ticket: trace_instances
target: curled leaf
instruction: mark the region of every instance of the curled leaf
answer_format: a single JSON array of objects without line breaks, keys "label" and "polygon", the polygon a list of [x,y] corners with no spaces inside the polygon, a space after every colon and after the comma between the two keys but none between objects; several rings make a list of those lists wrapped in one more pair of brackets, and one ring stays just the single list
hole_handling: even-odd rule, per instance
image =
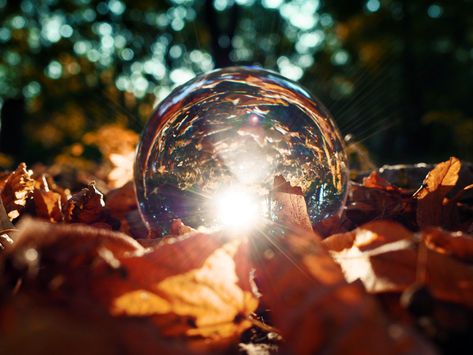
[{"label": "curled leaf", "polygon": [[328,238],[322,242],[342,268],[348,281],[361,280],[367,291],[372,293],[395,292],[402,292],[416,282],[424,283],[437,299],[461,304],[468,307],[473,308],[473,271],[469,262],[473,257],[471,236],[459,233],[452,233],[431,228],[424,231],[417,237],[412,233],[397,223],[386,221],[376,221],[362,226],[349,233],[335,235]]},{"label": "curled leaf", "polygon": [[447,161],[437,164],[435,168],[429,172],[424,180],[422,187],[413,196],[418,200],[416,213],[417,223],[421,228],[429,226],[441,226],[447,223],[443,217],[450,212],[447,210],[451,207],[446,204],[444,200],[457,183],[461,166],[461,162],[456,157],[452,157]]},{"label": "curled leaf", "polygon": [[28,200],[32,198],[35,182],[32,178],[32,172],[26,169],[26,163],[20,163],[16,170],[9,175],[4,183],[1,193],[1,197],[6,211],[10,220],[17,218],[25,208]]},{"label": "curled leaf", "polygon": [[121,187],[112,190],[108,192],[105,198],[105,205],[111,216],[120,222],[120,231],[130,235],[136,238],[147,238],[147,229],[138,213],[136,198],[133,182],[130,181]]},{"label": "curled leaf", "polygon": [[20,293],[37,292],[61,302],[77,311],[86,303],[94,303],[94,311],[104,312],[118,321],[138,318],[147,322],[162,335],[195,337],[217,341],[235,338],[251,325],[249,316],[257,307],[258,301],[252,292],[249,281],[250,268],[246,260],[246,244],[243,240],[223,241],[218,236],[194,233],[182,237],[164,239],[160,245],[150,249],[143,248],[132,238],[119,233],[83,226],[55,225],[26,219],[22,224],[13,246],[9,251],[5,263],[9,284],[15,284],[15,278],[21,277],[23,281]]},{"label": "curled leaf", "polygon": [[72,196],[67,202],[64,213],[64,218],[66,222],[73,223],[80,223],[92,225],[96,225],[98,227],[118,227],[118,221],[111,217],[108,210],[105,207],[103,195],[95,186],[92,182],[88,186]]},{"label": "curled leaf", "polygon": [[[273,240],[271,244],[278,246],[262,251],[260,245],[255,252],[256,279],[262,294],[262,302],[272,310],[271,319],[285,340],[283,353],[306,354],[324,353],[343,354],[394,354],[404,352],[432,354],[434,350],[404,328],[399,329],[399,337],[393,337],[380,310],[373,299],[357,284],[347,283],[341,270],[324,248],[319,240],[302,232],[284,235],[280,240]],[[363,347],[353,346],[359,343],[362,338]]]},{"label": "curled leaf", "polygon": [[389,191],[399,191],[399,188],[393,185],[389,182],[383,178],[379,176],[379,174],[375,171],[373,171],[369,176],[363,179],[363,186],[371,188],[375,188],[384,190]]},{"label": "curled leaf", "polygon": [[[248,316],[256,309],[258,302],[248,287],[242,287],[246,284],[239,279],[249,278],[249,270],[242,272],[241,266],[236,265],[235,259],[244,246],[238,240],[221,245],[217,242],[211,240],[211,236],[200,234],[190,234],[180,239],[166,242],[161,244],[149,253],[139,257],[125,258],[120,261],[128,276],[124,279],[116,277],[96,283],[98,296],[105,301],[112,315],[140,317],[152,317],[164,335],[178,335],[197,336],[218,339],[236,336],[251,325]],[[145,274],[142,270],[149,270]]]},{"label": "curled leaf", "polygon": [[395,219],[403,222],[407,225],[413,224],[415,220],[413,201],[410,196],[406,196],[400,189],[392,188],[369,187],[352,182],[349,186],[348,199],[344,213],[347,219],[351,222],[353,227],[361,225],[375,219]]},{"label": "curled leaf", "polygon": [[352,282],[358,279],[362,281],[368,291],[373,292],[402,291],[415,281],[416,255],[409,247],[412,243],[412,233],[399,224],[391,221],[373,221],[362,226],[353,231],[341,234],[334,235],[326,239],[322,243],[331,253],[334,258],[341,266],[347,281]]},{"label": "curled leaf", "polygon": [[35,208],[35,215],[40,218],[45,219],[52,222],[58,222],[63,220],[62,207],[61,199],[61,195],[53,191],[49,191],[44,189],[35,188],[33,192],[33,200]]}]

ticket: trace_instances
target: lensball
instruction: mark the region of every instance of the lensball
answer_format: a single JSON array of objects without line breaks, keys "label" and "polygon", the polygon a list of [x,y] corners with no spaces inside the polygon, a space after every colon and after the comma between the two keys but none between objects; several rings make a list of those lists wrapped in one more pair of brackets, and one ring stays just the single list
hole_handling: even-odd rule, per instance
[{"label": "lensball", "polygon": [[173,219],[181,219],[184,224],[193,227],[244,229],[272,219],[271,194],[275,177],[280,175],[293,186],[299,186],[304,194],[309,216],[313,223],[340,212],[346,198],[348,173],[347,160],[341,136],[328,110],[302,86],[271,71],[247,67],[232,67],[203,74],[177,88],[159,104],[145,126],[138,149],[134,170],[135,185],[140,213],[148,228],[156,232],[166,234]]}]

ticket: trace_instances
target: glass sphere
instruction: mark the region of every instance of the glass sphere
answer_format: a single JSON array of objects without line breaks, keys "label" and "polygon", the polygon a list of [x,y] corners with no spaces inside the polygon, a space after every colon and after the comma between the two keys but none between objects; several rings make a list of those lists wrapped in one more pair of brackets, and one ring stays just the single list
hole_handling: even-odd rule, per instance
[{"label": "glass sphere", "polygon": [[220,227],[245,228],[257,219],[272,220],[271,193],[275,176],[281,176],[293,186],[299,186],[304,194],[309,216],[313,223],[339,212],[344,204],[347,190],[347,160],[341,136],[326,108],[306,90],[296,83],[270,71],[247,67],[230,67],[202,75],[177,88],[159,104],[145,126],[137,153],[134,172],[137,197],[142,218],[151,230],[164,234],[168,232],[173,219],[181,219],[183,223],[194,228],[205,227]]}]

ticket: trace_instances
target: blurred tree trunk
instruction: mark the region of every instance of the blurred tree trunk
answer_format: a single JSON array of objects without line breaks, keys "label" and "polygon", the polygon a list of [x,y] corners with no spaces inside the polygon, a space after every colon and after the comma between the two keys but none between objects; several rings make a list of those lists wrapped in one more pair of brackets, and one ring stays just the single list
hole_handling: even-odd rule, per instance
[{"label": "blurred tree trunk", "polygon": [[[208,25],[211,38],[211,50],[214,61],[217,68],[227,67],[233,64],[230,55],[233,48],[232,41],[238,24],[239,14],[240,11],[238,5],[234,3],[228,11],[228,14],[220,13],[222,14],[217,13],[213,4],[213,0],[205,0],[205,7],[206,21]],[[229,17],[229,21],[226,21],[227,25],[226,28],[222,28],[221,23],[224,21],[219,21],[219,16],[223,16],[225,15]]]},{"label": "blurred tree trunk", "polygon": [[22,97],[18,98],[10,98],[5,100],[1,112],[0,144],[0,150],[1,152],[12,156],[19,160],[23,160],[23,150],[25,143],[25,137],[23,137],[23,129],[26,111],[25,108],[25,99]]},{"label": "blurred tree trunk", "polygon": [[419,74],[419,67],[414,48],[415,44],[414,41],[415,35],[413,32],[412,15],[411,8],[412,3],[408,0],[402,0],[402,7],[403,15],[401,23],[402,29],[403,50],[402,55],[402,68],[404,87],[404,99],[405,105],[404,110],[403,129],[405,140],[403,146],[405,151],[400,154],[409,157],[414,161],[423,156],[425,156],[425,152],[429,150],[430,143],[428,138],[429,134],[426,130],[427,128],[423,126],[421,121],[424,113],[421,78]]}]

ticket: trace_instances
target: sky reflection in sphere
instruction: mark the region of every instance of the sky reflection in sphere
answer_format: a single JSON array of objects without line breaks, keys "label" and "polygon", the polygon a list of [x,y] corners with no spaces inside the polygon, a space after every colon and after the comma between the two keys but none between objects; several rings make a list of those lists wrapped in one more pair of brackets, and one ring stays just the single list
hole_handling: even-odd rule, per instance
[{"label": "sky reflection in sphere", "polygon": [[[266,219],[272,219],[270,194],[275,176],[281,175],[294,186],[301,187],[306,200],[310,219],[313,223],[339,212],[344,202],[347,189],[347,161],[341,137],[327,110],[301,86],[275,73],[261,69],[242,67],[232,67],[204,74],[175,89],[155,110],[144,129],[135,164],[135,183],[140,212],[149,228],[166,233],[173,218],[180,218],[185,224],[195,228],[203,226],[209,228],[228,225],[228,214],[222,213],[224,206],[221,196],[236,196],[228,191],[241,191],[239,201],[259,201],[249,207]],[[226,222],[218,218],[224,214]],[[245,218],[240,221],[244,229]],[[239,223],[231,223],[234,228]]]}]

